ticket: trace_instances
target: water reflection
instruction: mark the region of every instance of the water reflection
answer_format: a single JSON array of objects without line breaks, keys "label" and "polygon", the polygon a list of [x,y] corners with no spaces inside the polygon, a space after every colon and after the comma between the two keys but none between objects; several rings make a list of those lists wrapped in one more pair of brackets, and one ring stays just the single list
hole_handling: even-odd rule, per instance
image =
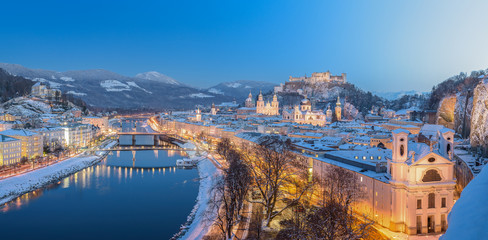
[{"label": "water reflection", "polygon": [[[2,231],[2,239],[24,239],[36,237],[35,232],[46,238],[58,239],[63,237],[55,234],[79,232],[80,226],[87,230],[69,239],[81,239],[92,238],[94,234],[100,234],[106,238],[129,239],[151,239],[155,238],[168,239],[179,230],[180,225],[184,223],[194,204],[198,190],[198,182],[187,180],[198,179],[198,173],[196,169],[177,170],[175,166],[176,159],[181,158],[184,153],[177,151],[156,151],[148,150],[136,152],[138,157],[133,163],[131,151],[122,151],[118,154],[110,155],[97,165],[89,167],[44,188],[23,195],[10,202],[0,206],[0,225],[9,231]],[[21,229],[33,229],[31,234]],[[54,221],[58,224],[46,224]]]}]

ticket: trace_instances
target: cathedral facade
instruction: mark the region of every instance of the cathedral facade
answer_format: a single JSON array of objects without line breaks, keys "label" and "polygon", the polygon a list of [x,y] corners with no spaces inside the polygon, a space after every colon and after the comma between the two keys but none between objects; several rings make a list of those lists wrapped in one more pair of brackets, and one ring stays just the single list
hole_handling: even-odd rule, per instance
[{"label": "cathedral facade", "polygon": [[[256,102],[256,112],[257,114],[268,115],[272,116],[275,115],[279,115],[279,102],[278,102],[276,94],[274,94],[273,99],[271,103],[269,101],[265,103],[263,99],[262,93],[261,92],[258,96],[258,100]],[[248,103],[247,99],[246,102],[246,108],[248,104]],[[249,97],[252,97],[251,93]]]}]

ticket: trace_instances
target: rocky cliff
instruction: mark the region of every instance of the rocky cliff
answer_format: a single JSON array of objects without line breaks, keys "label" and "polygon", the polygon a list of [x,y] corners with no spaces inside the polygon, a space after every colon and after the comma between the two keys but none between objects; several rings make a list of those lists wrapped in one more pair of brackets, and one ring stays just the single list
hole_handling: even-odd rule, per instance
[{"label": "rocky cliff", "polygon": [[474,90],[473,103],[471,114],[471,128],[470,141],[472,146],[488,146],[488,80],[485,79],[478,84]]}]

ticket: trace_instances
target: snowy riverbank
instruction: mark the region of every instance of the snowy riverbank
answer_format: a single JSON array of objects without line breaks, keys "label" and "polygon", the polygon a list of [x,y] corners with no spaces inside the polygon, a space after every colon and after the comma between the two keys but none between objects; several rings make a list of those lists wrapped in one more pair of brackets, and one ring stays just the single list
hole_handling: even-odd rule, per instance
[{"label": "snowy riverbank", "polygon": [[[95,164],[100,161],[103,156],[104,151],[99,151],[94,155],[82,156],[80,155],[63,161],[40,169],[17,176],[11,177],[0,181],[0,205],[10,201],[24,194],[42,187],[48,184],[59,180],[63,178]],[[108,143],[105,148],[109,148],[116,143],[115,142]]]},{"label": "snowy riverbank", "polygon": [[[196,203],[191,213],[188,218],[189,222],[192,222],[186,227],[186,231],[182,232],[180,239],[201,239],[207,232],[207,231],[213,222],[208,219],[215,219],[215,213],[207,213],[209,199],[210,201],[211,191],[214,185],[220,174],[219,170],[215,166],[209,159],[203,159],[198,164],[198,169],[200,178],[200,182],[199,191],[197,198]],[[210,215],[204,216],[207,214],[212,214]]]}]

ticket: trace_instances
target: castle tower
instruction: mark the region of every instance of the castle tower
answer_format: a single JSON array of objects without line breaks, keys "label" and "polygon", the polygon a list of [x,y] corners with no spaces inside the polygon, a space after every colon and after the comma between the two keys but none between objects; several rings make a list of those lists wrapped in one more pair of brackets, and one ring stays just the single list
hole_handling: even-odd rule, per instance
[{"label": "castle tower", "polygon": [[216,109],[214,103],[212,103],[211,111],[211,115],[216,115],[217,114]]},{"label": "castle tower", "polygon": [[258,101],[256,103],[256,113],[259,114],[264,114],[265,102],[264,104],[263,96],[260,90],[260,94],[258,96]]},{"label": "castle tower", "polygon": [[336,115],[337,121],[341,121],[342,111],[340,100],[340,98],[338,95],[335,109],[335,113]]},{"label": "castle tower", "polygon": [[251,90],[250,92],[247,99],[246,99],[245,103],[245,107],[249,108],[253,108],[254,106],[253,100],[252,97]]}]

